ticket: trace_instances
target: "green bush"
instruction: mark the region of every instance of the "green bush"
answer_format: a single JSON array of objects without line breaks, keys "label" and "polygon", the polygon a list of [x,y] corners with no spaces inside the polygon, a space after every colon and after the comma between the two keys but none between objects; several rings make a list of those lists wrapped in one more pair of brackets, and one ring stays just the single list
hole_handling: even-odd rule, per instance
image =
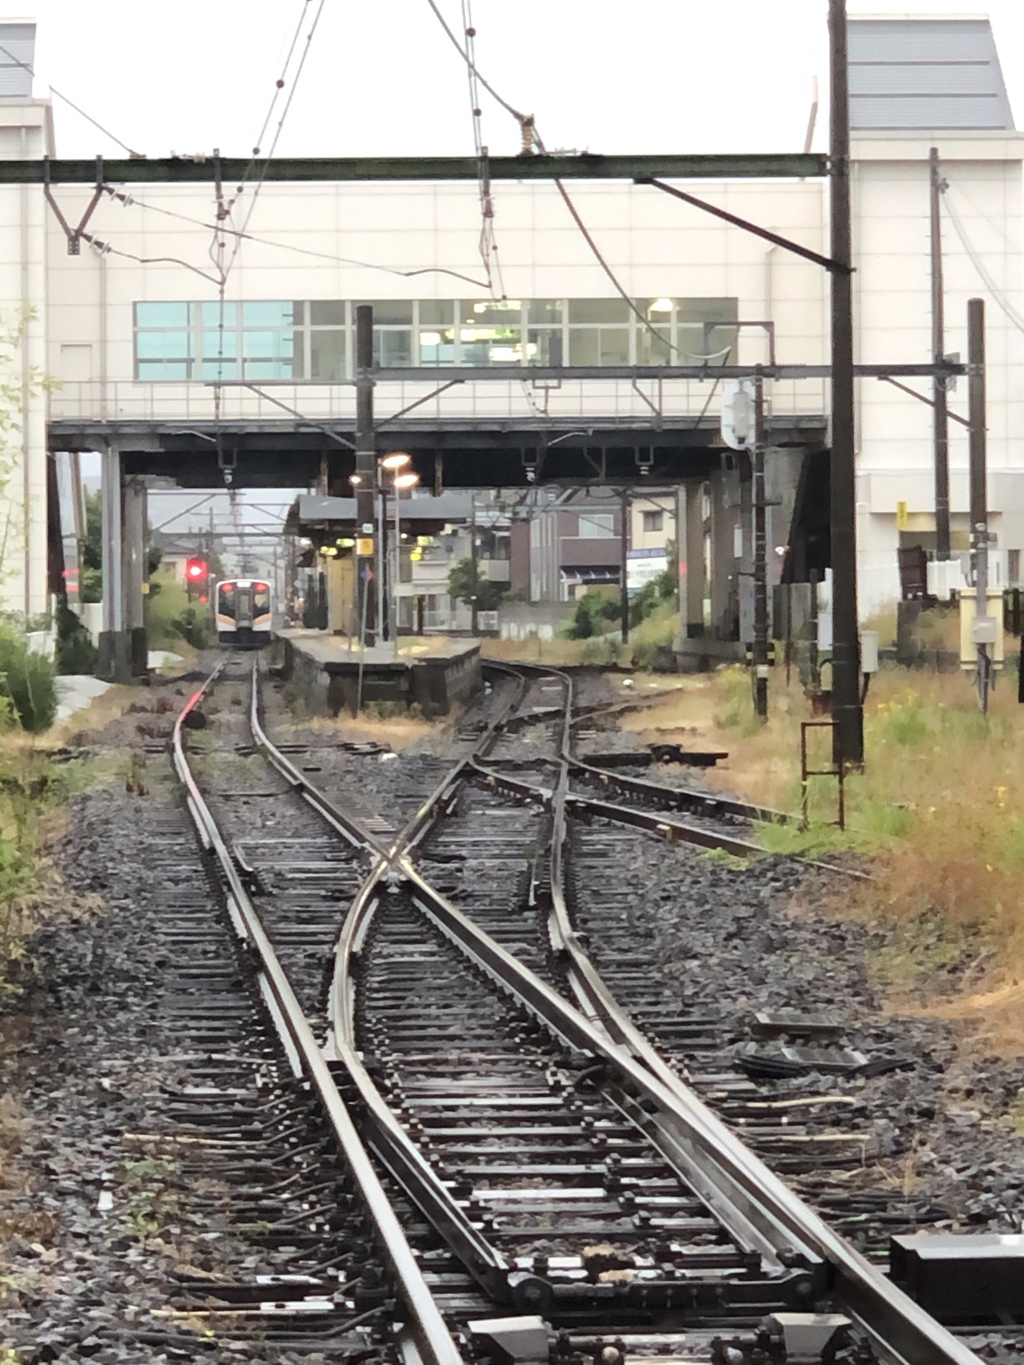
[{"label": "green bush", "polygon": [[184,586],[171,570],[160,570],[155,573],[150,581],[150,591],[146,599],[146,622],[150,645],[155,648],[174,649],[183,641],[197,649],[207,648],[213,641],[211,606],[190,603]]},{"label": "green bush", "polygon": [[55,664],[44,655],[30,652],[26,638],[12,624],[0,625],[0,702],[4,703],[5,718],[8,724],[18,725],[29,733],[38,733],[50,728],[56,717],[58,701]]},{"label": "green bush", "polygon": [[93,673],[97,660],[97,651],[88,632],[77,615],[63,604],[58,610],[57,620],[58,630],[55,666],[59,675],[89,675]]},{"label": "green bush", "polygon": [[573,617],[566,629],[566,638],[571,639],[583,640],[604,634],[620,622],[621,610],[618,597],[609,597],[598,591],[588,590],[576,599],[576,605]]}]

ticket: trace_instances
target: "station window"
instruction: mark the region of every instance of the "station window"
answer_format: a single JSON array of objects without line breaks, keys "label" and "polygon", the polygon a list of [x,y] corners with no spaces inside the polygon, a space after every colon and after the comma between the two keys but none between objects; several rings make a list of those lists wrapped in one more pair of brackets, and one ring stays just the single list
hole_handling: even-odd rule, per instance
[{"label": "station window", "polygon": [[460,308],[460,363],[478,366],[521,364],[523,360],[523,306],[520,300],[488,300],[461,303]]},{"label": "station window", "polygon": [[[492,299],[374,300],[374,362],[382,366],[604,366],[736,363],[738,299],[634,299],[632,308],[624,299]],[[138,302],[134,304],[135,378],[156,381],[296,381],[334,384],[352,379],[356,303],[342,300],[226,302]]]},{"label": "station window", "polygon": [[568,300],[568,316],[569,364],[575,366],[630,365],[630,327],[631,313],[625,300],[606,299]]}]

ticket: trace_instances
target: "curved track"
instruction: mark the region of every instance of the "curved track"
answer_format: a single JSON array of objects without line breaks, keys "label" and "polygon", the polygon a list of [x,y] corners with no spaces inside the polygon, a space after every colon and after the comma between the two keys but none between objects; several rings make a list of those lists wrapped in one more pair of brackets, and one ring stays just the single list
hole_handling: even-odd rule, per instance
[{"label": "curved track", "polygon": [[[339,1073],[379,1170],[395,1179],[498,1311],[537,1312],[574,1335],[587,1330],[613,1355],[636,1349],[672,1350],[686,1332],[710,1351],[714,1334],[754,1332],[764,1311],[825,1305],[848,1315],[863,1350],[916,1365],[968,1365],[977,1357],[907,1298],[804,1203],[701,1101],[621,1007],[591,959],[565,893],[570,814],[595,800],[570,789],[571,778],[620,781],[572,758],[572,682],[557,670],[501,670],[515,682],[501,712],[397,834],[372,830],[321,792],[271,741],[260,724],[257,666],[253,665],[248,721],[253,741],[284,783],[275,800],[300,798],[360,865],[362,880],[339,926],[324,1015],[310,999],[301,1005],[273,941],[245,886],[245,861],[228,847],[187,765],[179,719],[175,759],[200,836],[216,858],[237,930],[256,953],[283,1035],[328,1116],[377,1228],[390,1273],[424,1357],[451,1360],[459,1355],[338,1090]],[[470,780],[492,787],[469,812],[482,848],[493,859],[496,828],[506,840],[481,895],[445,872],[444,821],[465,803]],[[697,829],[695,841],[746,853],[752,846],[735,823],[773,814],[690,792],[664,798],[715,823]],[[514,733],[538,735],[525,755]],[[186,708],[198,704],[217,673]]]}]

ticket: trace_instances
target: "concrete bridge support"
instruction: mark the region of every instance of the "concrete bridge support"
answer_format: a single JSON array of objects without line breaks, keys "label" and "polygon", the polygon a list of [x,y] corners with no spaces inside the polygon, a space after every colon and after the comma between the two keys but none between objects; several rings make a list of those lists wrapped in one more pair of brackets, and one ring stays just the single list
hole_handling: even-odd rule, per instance
[{"label": "concrete bridge support", "polygon": [[705,567],[704,483],[697,480],[687,480],[680,487],[678,493],[677,521],[679,572],[679,597],[682,639],[701,639],[705,633],[704,611]]},{"label": "concrete bridge support", "polygon": [[102,453],[102,495],[103,529],[102,562],[103,586],[102,623],[98,652],[97,676],[111,681],[130,682],[134,676],[145,676],[148,666],[148,649],[143,613],[143,586],[146,581],[146,497],[144,484],[139,480],[124,481],[119,448],[112,445]]},{"label": "concrete bridge support", "polygon": [[730,458],[730,464],[715,471],[710,480],[711,499],[710,558],[711,633],[716,641],[739,641],[739,570],[742,557],[742,525],[740,483],[736,463]]}]

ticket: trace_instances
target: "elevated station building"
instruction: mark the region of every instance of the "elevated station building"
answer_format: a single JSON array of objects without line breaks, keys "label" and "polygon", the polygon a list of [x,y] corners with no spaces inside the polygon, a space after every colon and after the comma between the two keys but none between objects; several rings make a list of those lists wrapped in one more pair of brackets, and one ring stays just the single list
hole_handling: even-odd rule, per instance
[{"label": "elevated station building", "polygon": [[[385,179],[296,182],[224,180],[220,219],[213,175],[182,161],[167,174],[181,183],[115,183],[98,164],[98,185],[57,183],[0,184],[0,304],[7,333],[5,395],[19,417],[2,454],[11,471],[0,494],[6,539],[1,590],[9,609],[43,614],[60,579],[48,462],[68,452],[102,452],[110,537],[105,630],[119,642],[141,623],[140,539],[147,480],[162,477],[186,487],[291,486],[347,496],[355,425],[354,316],[358,303],[373,304],[377,449],[409,451],[425,489],[524,488],[540,484],[678,487],[684,634],[741,634],[752,553],[746,458],[725,448],[720,431],[721,366],[770,367],[766,388],[772,574],[799,577],[828,565],[828,273],[815,263],[631,179],[572,179],[566,186],[596,253],[549,178],[496,179],[491,186],[501,278],[480,261],[480,188],[472,181]],[[1024,535],[1024,436],[1022,429],[1021,134],[1014,129],[990,26],[984,18],[850,20],[856,358],[861,366],[931,364],[930,148],[940,156],[946,352],[966,355],[966,300],[986,298],[990,520],[1008,579],[1019,582]],[[872,375],[857,379],[857,518],[861,615],[868,617],[899,596],[896,548],[908,536],[931,549],[934,539],[932,412],[927,403]],[[828,255],[828,188],[823,178],[687,181],[688,192],[821,255]],[[15,62],[0,68],[0,156],[30,161],[55,152],[49,103],[33,98],[30,75]],[[949,427],[953,549],[967,546],[967,439],[958,422]],[[31,66],[32,26],[4,25],[0,42]],[[794,376],[785,366],[818,366],[818,374]],[[967,411],[963,381],[949,406]],[[929,378],[906,384],[930,397]]]}]

